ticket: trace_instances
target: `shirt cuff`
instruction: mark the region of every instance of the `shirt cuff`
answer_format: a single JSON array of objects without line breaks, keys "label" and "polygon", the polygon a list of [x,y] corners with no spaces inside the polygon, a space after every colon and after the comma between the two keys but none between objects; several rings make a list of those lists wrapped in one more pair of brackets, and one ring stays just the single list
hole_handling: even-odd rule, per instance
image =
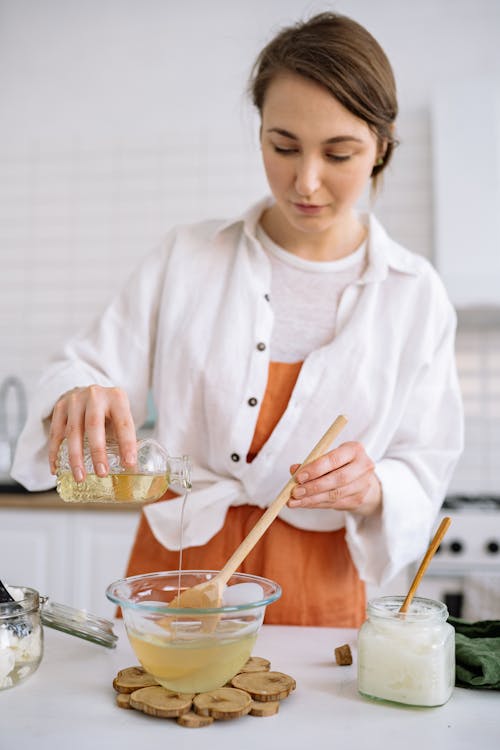
[{"label": "shirt cuff", "polygon": [[379,586],[389,581],[407,565],[418,559],[425,552],[435,519],[441,503],[433,504],[411,470],[403,461],[395,459],[385,459],[376,465],[375,471],[381,483],[383,492],[382,503],[382,511],[371,516],[364,516],[351,512],[346,512],[346,541],[352,558],[363,581]]}]

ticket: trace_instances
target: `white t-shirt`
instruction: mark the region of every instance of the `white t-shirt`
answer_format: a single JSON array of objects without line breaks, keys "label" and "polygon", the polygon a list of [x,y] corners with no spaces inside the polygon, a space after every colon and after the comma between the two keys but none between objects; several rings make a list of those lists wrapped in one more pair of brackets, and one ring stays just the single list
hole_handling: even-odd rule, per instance
[{"label": "white t-shirt", "polygon": [[311,352],[330,343],[334,337],[339,303],[345,289],[360,278],[366,263],[366,246],[365,242],[354,252],[339,260],[320,262],[301,258],[278,246],[258,224],[256,234],[269,259],[271,267],[271,288],[270,297],[275,318],[271,340],[270,360],[290,363],[304,360]]}]

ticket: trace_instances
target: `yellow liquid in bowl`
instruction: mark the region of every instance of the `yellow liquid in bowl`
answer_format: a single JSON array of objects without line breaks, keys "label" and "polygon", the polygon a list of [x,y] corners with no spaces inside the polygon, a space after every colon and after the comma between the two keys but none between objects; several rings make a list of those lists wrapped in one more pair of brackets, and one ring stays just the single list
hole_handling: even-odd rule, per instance
[{"label": "yellow liquid in bowl", "polygon": [[240,638],[225,640],[202,638],[194,642],[177,642],[154,635],[140,636],[129,632],[128,636],[135,653],[145,670],[165,687],[178,692],[191,693],[205,692],[222,686],[238,672],[250,656],[257,637],[257,632],[253,632]]}]

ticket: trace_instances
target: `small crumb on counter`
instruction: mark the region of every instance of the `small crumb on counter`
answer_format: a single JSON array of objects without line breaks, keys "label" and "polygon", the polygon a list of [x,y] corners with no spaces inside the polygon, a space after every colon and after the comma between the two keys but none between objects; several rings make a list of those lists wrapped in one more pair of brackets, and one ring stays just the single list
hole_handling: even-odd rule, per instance
[{"label": "small crumb on counter", "polygon": [[334,650],[336,663],[341,666],[346,666],[352,664],[352,655],[350,647],[347,643],[343,645],[338,647]]}]

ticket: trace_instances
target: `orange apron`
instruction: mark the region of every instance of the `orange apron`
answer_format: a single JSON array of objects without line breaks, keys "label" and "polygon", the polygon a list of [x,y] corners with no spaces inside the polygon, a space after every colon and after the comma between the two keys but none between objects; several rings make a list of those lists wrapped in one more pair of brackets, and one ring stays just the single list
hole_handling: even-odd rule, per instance
[{"label": "orange apron", "polygon": [[[358,575],[347,548],[344,529],[325,532],[307,531],[296,528],[277,518],[240,567],[240,571],[267,577],[279,583],[283,591],[281,598],[266,609],[265,624],[277,624],[340,627],[359,627],[365,618],[365,587]],[[183,569],[220,569],[264,512],[264,509],[249,505],[230,507],[223,528],[204,546],[183,549]],[[284,363],[270,362],[267,386],[247,460],[252,461],[268,438],[285,410],[300,371],[301,363]],[[163,570],[176,570],[179,563],[179,552],[166,549],[154,537],[144,514],[142,514],[127,569],[127,576]],[[173,493],[167,493],[162,500],[174,497]]]}]

